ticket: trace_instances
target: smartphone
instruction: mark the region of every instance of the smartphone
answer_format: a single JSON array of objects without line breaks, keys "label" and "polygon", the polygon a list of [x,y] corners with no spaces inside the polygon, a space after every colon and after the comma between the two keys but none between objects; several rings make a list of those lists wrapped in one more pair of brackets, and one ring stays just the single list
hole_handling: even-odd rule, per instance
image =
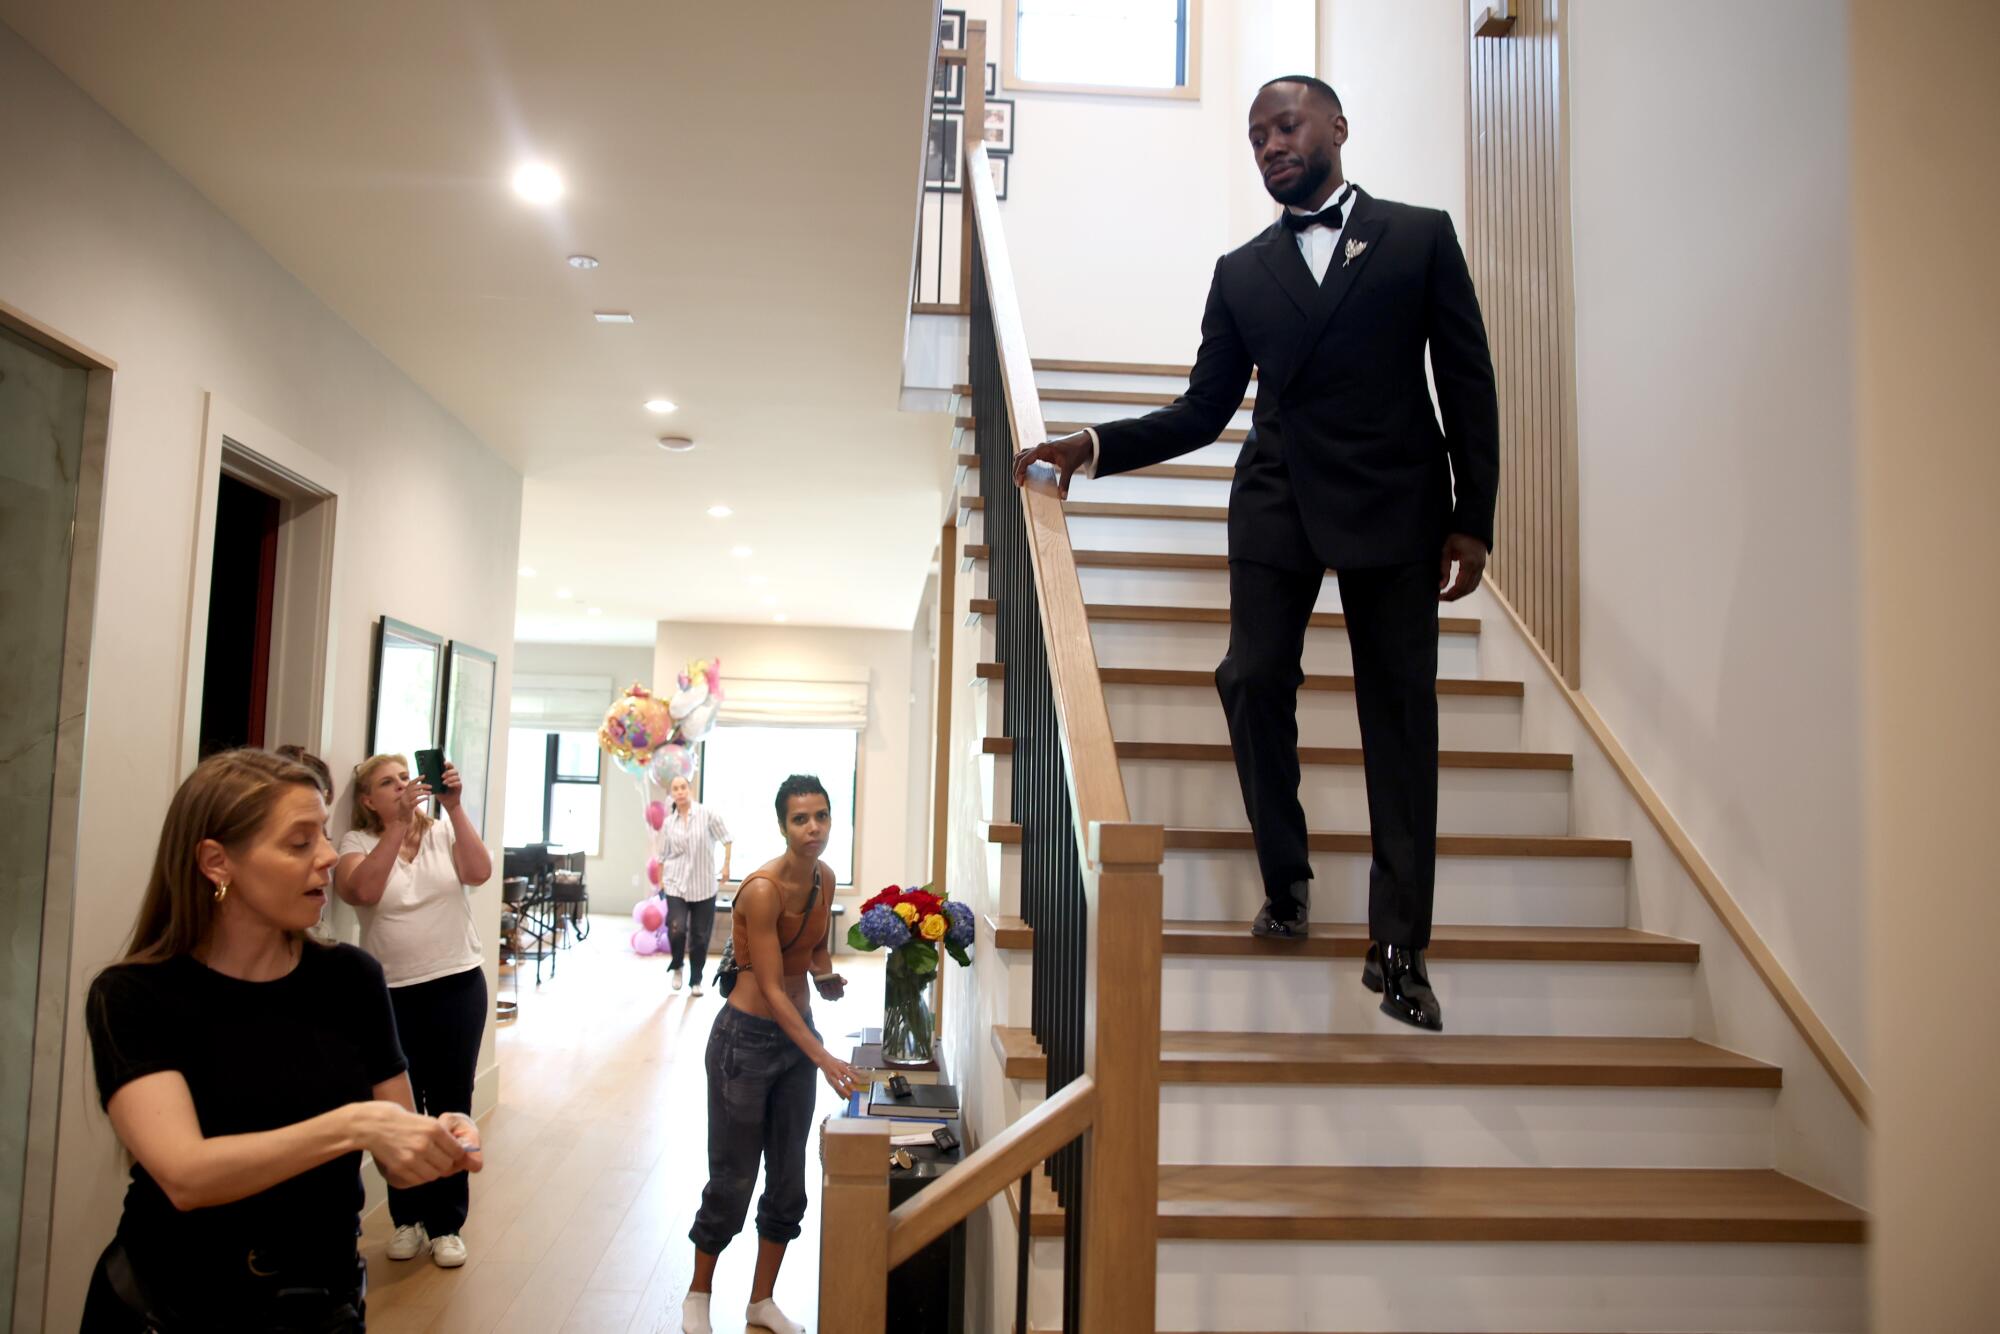
[{"label": "smartphone", "polygon": [[420,780],[429,788],[434,797],[441,798],[444,791],[445,758],[442,749],[422,749],[414,752]]}]

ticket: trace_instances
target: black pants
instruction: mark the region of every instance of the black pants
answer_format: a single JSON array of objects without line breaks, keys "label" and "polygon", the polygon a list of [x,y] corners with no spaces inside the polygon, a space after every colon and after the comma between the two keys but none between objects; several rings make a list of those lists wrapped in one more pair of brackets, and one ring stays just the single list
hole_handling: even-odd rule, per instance
[{"label": "black pants", "polygon": [[171,1310],[143,1288],[121,1239],[115,1239],[101,1255],[90,1280],[78,1334],[284,1334],[358,1334],[365,1329],[366,1264],[356,1255],[350,1266],[335,1259],[308,1275],[272,1274],[245,1290],[227,1291],[196,1281],[197,1295],[180,1294]]},{"label": "black pants", "polygon": [[[1373,853],[1369,909],[1371,938],[1408,948],[1425,948],[1430,940],[1435,882],[1438,734],[1436,677],[1438,650],[1438,564],[1434,562],[1340,572],[1338,579],[1352,653]],[[1291,915],[1291,884],[1311,879],[1305,816],[1299,800],[1297,701],[1305,633],[1325,572],[1289,570],[1250,562],[1230,562],[1231,628],[1228,652],[1216,674],[1266,894],[1279,917]]]},{"label": "black pants", "polygon": [[[470,1115],[479,1047],[487,1014],[487,989],[482,967],[475,967],[456,974],[390,990],[399,1035],[408,1063],[416,1110],[430,1117],[452,1110]],[[432,1238],[460,1233],[468,1213],[469,1177],[461,1172],[409,1189],[389,1187],[388,1198],[392,1219],[398,1227],[421,1223]]]},{"label": "black pants", "polygon": [[785,1244],[798,1237],[806,1207],[806,1151],[816,1103],[818,1074],[814,1065],[777,1023],[726,1005],[714,1022],[706,1052],[709,1178],[689,1237],[700,1251],[718,1255],[742,1228],[762,1159],[766,1184],[758,1205],[756,1225],[759,1238]]},{"label": "black pants", "polygon": [[696,986],[702,982],[716,911],[715,898],[691,902],[671,895],[667,900],[669,933],[672,953],[670,967],[678,971],[686,957],[691,960],[690,982]]}]

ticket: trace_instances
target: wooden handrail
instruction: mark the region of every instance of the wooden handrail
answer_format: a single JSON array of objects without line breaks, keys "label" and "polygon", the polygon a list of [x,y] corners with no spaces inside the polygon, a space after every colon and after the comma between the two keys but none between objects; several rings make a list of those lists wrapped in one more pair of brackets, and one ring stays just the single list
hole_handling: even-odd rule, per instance
[{"label": "wooden handrail", "polygon": [[[1023,489],[1023,505],[1051,679],[1065,755],[1073,812],[1080,830],[1097,823],[1124,824],[1130,819],[1065,514],[1052,472],[1035,474]],[[977,242],[984,265],[1007,410],[1017,451],[1043,442],[1046,430],[984,142],[969,148],[965,190],[975,209]]]},{"label": "wooden handrail", "polygon": [[921,1250],[1091,1127],[1098,1110],[1097,1085],[1089,1076],[1074,1081],[964,1159],[958,1167],[896,1209],[890,1216],[888,1264],[893,1269]]}]

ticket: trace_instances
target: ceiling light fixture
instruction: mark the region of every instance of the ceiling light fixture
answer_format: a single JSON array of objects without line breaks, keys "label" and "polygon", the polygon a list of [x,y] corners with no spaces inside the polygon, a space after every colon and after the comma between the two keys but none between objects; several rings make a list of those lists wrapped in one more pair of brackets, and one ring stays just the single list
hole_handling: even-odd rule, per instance
[{"label": "ceiling light fixture", "polygon": [[731,548],[731,555],[736,558],[743,559],[750,557],[753,553],[753,549],[746,545],[739,545]]},{"label": "ceiling light fixture", "polygon": [[725,504],[716,504],[711,506],[705,511],[709,517],[717,519],[724,519],[729,517],[733,514],[733,510]]},{"label": "ceiling light fixture", "polygon": [[554,596],[558,600],[571,600],[574,596],[573,591],[567,588],[559,588],[555,590]]},{"label": "ceiling light fixture", "polygon": [[657,441],[660,447],[669,452],[688,452],[695,448],[695,441],[691,438],[680,436],[660,436]]},{"label": "ceiling light fixture", "polygon": [[594,318],[599,324],[616,325],[630,325],[636,322],[631,312],[621,311],[600,310],[592,313]]},{"label": "ceiling light fixture", "polygon": [[524,565],[520,567],[518,573],[521,578],[535,578],[538,572],[532,567]]},{"label": "ceiling light fixture", "polygon": [[521,165],[512,176],[512,186],[518,197],[531,204],[542,205],[553,203],[565,194],[565,186],[559,174],[546,163],[532,162]]},{"label": "ceiling light fixture", "polygon": [[584,254],[574,254],[567,257],[567,264],[574,269],[585,271],[597,269],[600,265],[600,261],[592,256]]},{"label": "ceiling light fixture", "polygon": [[671,414],[677,410],[677,405],[671,401],[663,398],[655,398],[645,402],[644,406],[647,411],[660,415]]}]

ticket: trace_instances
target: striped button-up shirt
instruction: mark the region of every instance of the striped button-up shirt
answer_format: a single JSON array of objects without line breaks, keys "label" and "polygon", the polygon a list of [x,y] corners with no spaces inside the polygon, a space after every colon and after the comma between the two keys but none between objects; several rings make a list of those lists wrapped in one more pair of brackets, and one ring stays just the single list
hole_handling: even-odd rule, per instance
[{"label": "striped button-up shirt", "polygon": [[731,837],[722,819],[698,803],[691,805],[685,817],[671,804],[661,834],[662,887],[669,896],[695,902],[712,899],[717,893],[718,881],[714,852],[715,843],[731,844]]}]

